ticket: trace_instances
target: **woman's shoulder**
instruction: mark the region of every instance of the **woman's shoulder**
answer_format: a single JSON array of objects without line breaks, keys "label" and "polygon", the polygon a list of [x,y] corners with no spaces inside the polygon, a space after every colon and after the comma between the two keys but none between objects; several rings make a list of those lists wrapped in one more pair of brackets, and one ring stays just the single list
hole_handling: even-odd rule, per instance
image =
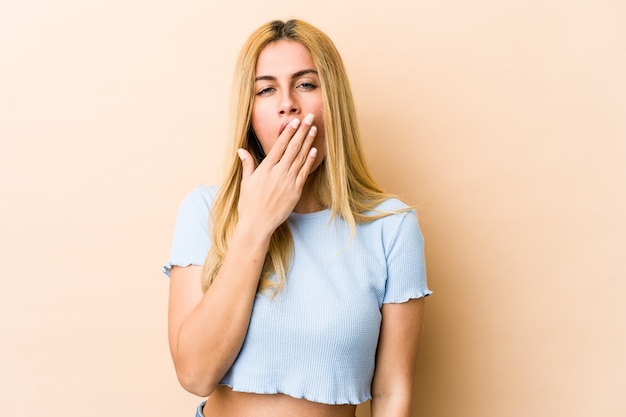
[{"label": "woman's shoulder", "polygon": [[396,197],[391,197],[384,200],[375,206],[373,211],[374,213],[379,212],[377,213],[384,212],[406,212],[412,208],[403,201]]},{"label": "woman's shoulder", "polygon": [[184,199],[182,204],[189,206],[202,207],[209,208],[216,196],[218,191],[218,186],[208,185],[204,184],[196,187],[187,194]]},{"label": "woman's shoulder", "polygon": [[397,230],[400,225],[407,222],[417,223],[417,214],[414,208],[397,197],[389,197],[379,203],[372,209],[366,213],[367,216],[371,216],[375,219],[373,223],[378,224],[385,229]]},{"label": "woman's shoulder", "polygon": [[181,218],[194,219],[192,218],[204,219],[206,218],[216,196],[218,191],[218,187],[207,185],[201,185],[189,191],[180,204],[178,215],[179,221]]}]

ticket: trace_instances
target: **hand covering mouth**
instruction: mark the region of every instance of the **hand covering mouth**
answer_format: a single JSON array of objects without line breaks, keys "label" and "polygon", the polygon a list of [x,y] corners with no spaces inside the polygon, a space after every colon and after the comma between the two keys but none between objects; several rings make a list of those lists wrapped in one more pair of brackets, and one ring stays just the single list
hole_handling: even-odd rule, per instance
[{"label": "hand covering mouth", "polygon": [[287,121],[286,121],[280,126],[278,134],[280,135],[291,121],[291,120]]}]

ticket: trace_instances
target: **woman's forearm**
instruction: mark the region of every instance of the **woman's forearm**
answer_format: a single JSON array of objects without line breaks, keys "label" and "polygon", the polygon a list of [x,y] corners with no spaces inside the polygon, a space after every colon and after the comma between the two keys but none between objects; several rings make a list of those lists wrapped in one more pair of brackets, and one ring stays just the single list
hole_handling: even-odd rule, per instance
[{"label": "woman's forearm", "polygon": [[231,365],[239,352],[246,334],[261,272],[269,243],[269,236],[259,235],[253,229],[238,227],[231,238],[228,251],[221,267],[213,282],[198,304],[185,319],[180,327],[173,344],[172,355],[179,380],[185,389],[197,395],[206,396],[210,394]]},{"label": "woman's forearm", "polygon": [[371,417],[411,417],[411,393],[403,395],[397,394],[378,397],[374,396],[371,402]]}]

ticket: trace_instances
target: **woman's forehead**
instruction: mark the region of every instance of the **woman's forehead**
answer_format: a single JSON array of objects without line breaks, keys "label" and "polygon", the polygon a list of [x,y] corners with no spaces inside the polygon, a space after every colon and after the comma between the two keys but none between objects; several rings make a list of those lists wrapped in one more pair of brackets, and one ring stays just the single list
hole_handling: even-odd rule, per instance
[{"label": "woman's forehead", "polygon": [[316,69],[310,52],[304,45],[298,42],[290,40],[279,40],[271,43],[264,47],[258,58],[256,66],[256,76],[267,76],[290,75],[305,69]]}]

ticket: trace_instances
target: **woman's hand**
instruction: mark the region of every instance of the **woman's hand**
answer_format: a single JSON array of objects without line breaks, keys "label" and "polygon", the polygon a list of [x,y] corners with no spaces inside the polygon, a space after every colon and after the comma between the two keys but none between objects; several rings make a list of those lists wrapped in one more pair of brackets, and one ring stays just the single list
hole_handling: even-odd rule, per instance
[{"label": "woman's hand", "polygon": [[281,224],[285,221],[300,199],[304,185],[312,168],[318,150],[311,147],[317,132],[316,127],[312,125],[314,115],[310,114],[301,122],[297,119],[293,119],[280,135],[275,143],[263,161],[257,167],[253,158],[248,151],[239,148],[238,153],[243,165],[243,173],[238,208],[239,222],[262,232],[271,234]]}]

